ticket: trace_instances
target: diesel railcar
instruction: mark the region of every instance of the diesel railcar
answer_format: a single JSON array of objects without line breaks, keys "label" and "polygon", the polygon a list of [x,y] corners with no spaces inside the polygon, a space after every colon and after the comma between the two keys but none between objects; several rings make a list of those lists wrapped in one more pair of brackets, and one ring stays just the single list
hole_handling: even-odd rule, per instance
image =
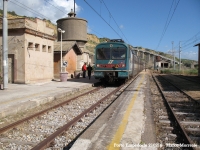
[{"label": "diesel railcar", "polygon": [[94,71],[94,75],[95,79],[99,79],[100,81],[109,83],[118,82],[123,82],[128,79],[134,76],[138,73],[143,69],[143,65],[141,60],[135,54],[131,47],[122,40],[120,39],[116,39],[112,40],[108,41],[110,42],[101,43],[96,46],[95,51],[94,61],[95,61]]}]

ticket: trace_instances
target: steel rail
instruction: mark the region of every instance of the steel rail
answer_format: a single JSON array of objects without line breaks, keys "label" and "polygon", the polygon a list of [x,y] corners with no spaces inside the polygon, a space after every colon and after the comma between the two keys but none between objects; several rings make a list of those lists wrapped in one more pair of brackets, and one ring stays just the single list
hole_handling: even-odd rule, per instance
[{"label": "steel rail", "polygon": [[94,92],[100,89],[102,87],[99,87],[91,91],[89,91],[87,92],[77,96],[68,100],[58,104],[52,107],[46,109],[37,113],[27,117],[18,121],[8,125],[0,129],[0,134],[2,134],[2,133],[23,123],[24,122],[34,118],[47,112],[53,109],[57,108],[70,102],[80,97],[81,96],[82,96],[86,95],[92,92]]},{"label": "steel rail", "polygon": [[172,85],[180,91],[188,98],[193,101],[197,104],[200,105],[200,102],[196,100],[190,96],[185,92],[182,90],[177,86],[170,81],[165,78],[161,76],[161,77]]},{"label": "steel rail", "polygon": [[[106,96],[93,105],[89,108],[80,114],[68,123],[60,128],[55,132],[42,141],[37,145],[30,150],[45,150],[43,149],[48,148],[51,143],[52,142],[53,142],[56,137],[60,135],[64,132],[68,130],[69,128],[75,124],[85,115],[93,110],[101,103],[105,100],[107,99],[115,93],[119,91],[124,85],[122,85],[116,89]],[[127,85],[126,86],[125,88],[129,86],[138,76],[139,75],[136,75],[131,82]],[[119,98],[119,95],[118,96]]]},{"label": "steel rail", "polygon": [[[164,95],[164,94],[161,89],[161,88],[155,78],[153,74],[152,75],[152,76],[162,96],[162,97],[165,101],[167,105],[168,109],[171,113],[173,118],[174,118],[176,125],[180,130],[182,132],[179,132],[182,136],[183,139],[182,139],[185,144],[193,144],[192,142],[186,133],[185,129],[181,126],[181,124],[178,120],[178,119],[173,111],[171,106],[170,105],[168,101]],[[192,147],[186,147],[191,150],[196,150],[196,148]]]},{"label": "steel rail", "polygon": [[[173,75],[175,76],[182,79],[192,82],[199,84],[200,84],[199,80],[194,80],[190,79],[187,77],[186,77],[179,75]],[[199,77],[198,79],[200,79]]]}]

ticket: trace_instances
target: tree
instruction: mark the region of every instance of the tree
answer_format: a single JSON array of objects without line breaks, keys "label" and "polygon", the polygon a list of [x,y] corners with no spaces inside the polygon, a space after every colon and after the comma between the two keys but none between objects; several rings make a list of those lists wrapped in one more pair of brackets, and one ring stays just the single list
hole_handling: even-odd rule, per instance
[{"label": "tree", "polygon": [[8,13],[12,15],[16,16],[18,15],[14,12],[16,11],[8,11]]}]

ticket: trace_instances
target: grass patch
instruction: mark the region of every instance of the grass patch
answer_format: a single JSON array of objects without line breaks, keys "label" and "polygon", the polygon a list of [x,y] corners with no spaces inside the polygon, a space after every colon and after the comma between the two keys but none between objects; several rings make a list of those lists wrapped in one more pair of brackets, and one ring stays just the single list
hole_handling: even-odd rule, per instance
[{"label": "grass patch", "polygon": [[180,70],[167,69],[164,69],[160,70],[160,73],[163,74],[173,74],[188,75],[198,75],[198,70],[196,69],[186,69],[182,70],[178,71]]}]

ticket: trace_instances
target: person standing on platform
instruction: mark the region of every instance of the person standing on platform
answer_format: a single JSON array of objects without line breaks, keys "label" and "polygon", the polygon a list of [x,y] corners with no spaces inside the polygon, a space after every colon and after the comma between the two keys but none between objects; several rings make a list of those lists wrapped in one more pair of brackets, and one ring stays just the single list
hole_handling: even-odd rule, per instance
[{"label": "person standing on platform", "polygon": [[85,78],[86,74],[87,67],[85,62],[84,65],[82,67],[83,74],[83,78]]},{"label": "person standing on platform", "polygon": [[90,65],[90,63],[87,68],[89,80],[90,80],[91,76],[92,68]]}]

